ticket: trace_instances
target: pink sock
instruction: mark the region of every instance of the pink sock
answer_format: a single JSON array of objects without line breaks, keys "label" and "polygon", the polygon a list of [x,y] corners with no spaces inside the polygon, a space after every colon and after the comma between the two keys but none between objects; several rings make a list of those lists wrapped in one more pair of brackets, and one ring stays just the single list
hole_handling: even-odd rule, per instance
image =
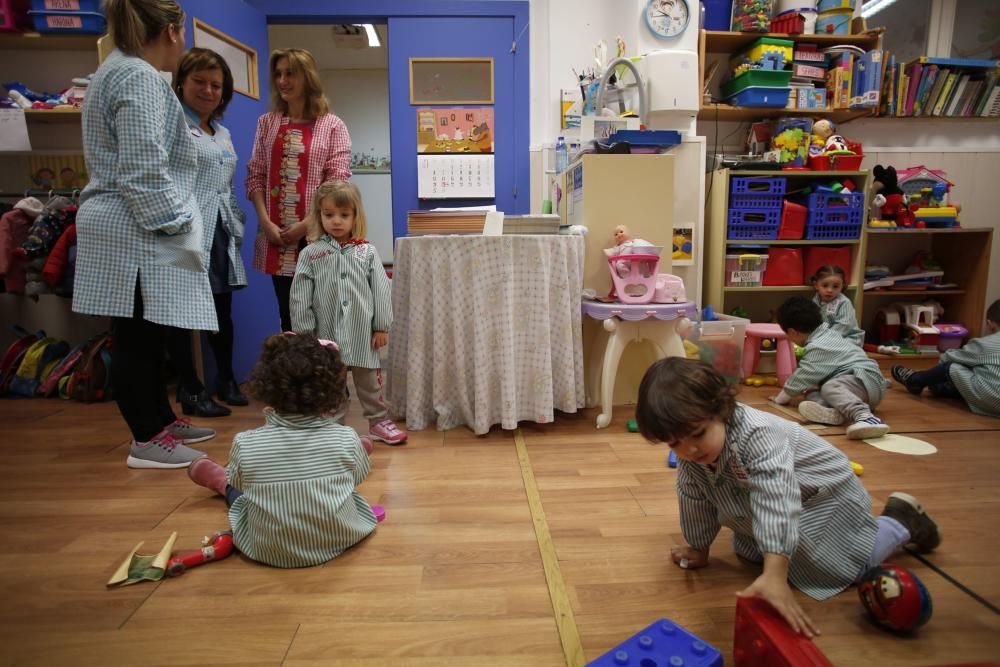
[{"label": "pink sock", "polygon": [[202,457],[192,462],[188,468],[189,477],[197,484],[215,491],[220,495],[225,496],[228,482],[225,469],[219,464],[207,457]]}]

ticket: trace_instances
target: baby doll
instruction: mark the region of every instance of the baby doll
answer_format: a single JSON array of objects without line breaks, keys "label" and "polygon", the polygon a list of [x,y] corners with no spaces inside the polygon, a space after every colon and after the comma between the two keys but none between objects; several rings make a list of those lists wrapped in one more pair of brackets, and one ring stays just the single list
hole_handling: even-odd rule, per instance
[{"label": "baby doll", "polygon": [[[641,253],[640,248],[654,245],[647,241],[640,239],[633,239],[630,234],[626,225],[619,225],[614,228],[613,235],[616,246],[603,250],[608,258],[617,255],[626,255],[630,254]],[[616,271],[621,278],[627,276],[630,270],[629,262],[626,260],[618,260],[615,264]]]}]

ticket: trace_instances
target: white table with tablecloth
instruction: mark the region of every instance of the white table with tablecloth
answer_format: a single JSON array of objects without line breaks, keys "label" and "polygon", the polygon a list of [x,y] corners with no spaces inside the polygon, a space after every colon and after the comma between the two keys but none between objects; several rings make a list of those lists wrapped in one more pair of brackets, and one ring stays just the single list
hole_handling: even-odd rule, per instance
[{"label": "white table with tablecloth", "polygon": [[585,396],[580,307],[584,250],[583,237],[560,235],[412,236],[398,239],[394,255],[392,302],[395,317],[390,336],[386,398],[393,416],[406,419],[407,430],[420,430],[432,425],[441,431],[465,424],[477,434],[487,433],[494,423],[513,430],[519,421],[552,422],[555,410],[572,413],[585,406]]}]

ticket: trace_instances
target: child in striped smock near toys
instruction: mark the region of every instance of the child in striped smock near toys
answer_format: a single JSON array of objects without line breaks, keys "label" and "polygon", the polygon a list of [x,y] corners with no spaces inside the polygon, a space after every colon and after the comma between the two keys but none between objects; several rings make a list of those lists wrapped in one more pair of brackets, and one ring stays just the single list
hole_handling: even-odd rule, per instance
[{"label": "child in striped smock near toys", "polygon": [[920,551],[931,551],[941,543],[938,527],[912,495],[891,493],[879,518],[871,515],[871,498],[855,475],[846,456],[834,446],[798,424],[736,402],[736,388],[709,365],[699,361],[668,357],[653,364],[640,384],[636,417],[640,433],[651,442],[665,442],[679,458],[676,486],[682,535],[687,544],[671,549],[672,562],[687,570],[708,566],[709,551],[722,526],[732,529],[735,554],[763,566],[762,574],[738,596],[756,596],[767,600],[795,630],[811,637],[818,630],[797,602],[790,585],[821,601],[838,594],[903,546],[911,543]]},{"label": "child in striped smock near toys", "polygon": [[918,395],[927,387],[934,397],[959,398],[965,401],[972,412],[986,416],[1000,417],[1000,300],[996,300],[988,309],[986,316],[987,335],[971,340],[962,348],[947,350],[941,354],[939,365],[925,371],[916,371],[901,365],[893,366],[892,371],[893,378],[903,385],[912,393]]},{"label": "child in striped smock near toys", "polygon": [[319,565],[336,557],[374,532],[382,508],[372,508],[356,489],[369,473],[370,439],[360,438],[354,430],[338,423],[330,416],[346,399],[346,369],[334,342],[290,334],[268,337],[250,379],[249,393],[267,404],[264,426],[236,434],[230,451],[229,464],[224,468],[207,457],[196,459],[187,470],[192,480],[225,496],[236,547],[249,558],[276,567],[292,568]]},{"label": "child in striped smock near toys", "polygon": [[865,332],[859,328],[854,307],[851,301],[843,292],[847,285],[846,272],[838,265],[826,265],[819,268],[811,279],[812,284],[816,292],[813,302],[820,307],[823,320],[833,329],[842,334],[844,338],[860,346],[864,345]]},{"label": "child in striped smock near toys", "polygon": [[777,322],[790,340],[805,349],[794,373],[786,379],[782,391],[770,400],[782,405],[790,403],[793,398],[806,394],[805,399],[798,404],[799,413],[810,421],[831,425],[840,425],[846,418],[852,422],[845,431],[849,440],[881,437],[889,432],[889,426],[871,412],[882,400],[889,383],[882,375],[877,363],[868,357],[861,347],[849,340],[834,327],[824,322],[820,309],[814,302],[802,297],[794,297],[784,302],[777,311]]},{"label": "child in striped smock near toys", "polygon": [[[379,349],[387,345],[389,328],[392,322],[391,286],[375,246],[364,239],[367,225],[360,193],[355,185],[346,181],[334,180],[322,184],[316,191],[310,214],[307,219],[309,245],[300,253],[290,294],[292,328],[297,333],[311,334],[336,341],[353,376],[355,389],[369,425],[369,437],[393,445],[403,444],[408,437],[388,416],[382,397],[382,379]],[[347,405],[336,417],[342,419]]]}]

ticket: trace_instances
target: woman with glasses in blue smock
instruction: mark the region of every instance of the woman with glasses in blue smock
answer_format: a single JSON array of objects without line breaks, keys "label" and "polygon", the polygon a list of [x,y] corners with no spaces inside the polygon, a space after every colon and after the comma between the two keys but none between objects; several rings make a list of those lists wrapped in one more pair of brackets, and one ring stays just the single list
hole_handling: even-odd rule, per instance
[{"label": "woman with glasses in blue smock", "polygon": [[[236,202],[232,187],[237,158],[229,132],[219,121],[233,96],[233,77],[225,60],[217,52],[202,48],[191,48],[181,59],[174,78],[174,88],[187,118],[190,134],[194,138],[198,156],[198,172],[194,192],[204,223],[204,248],[209,259],[208,270],[219,327],[218,332],[207,335],[216,363],[216,394],[221,401],[233,406],[244,406],[249,403],[236,381],[232,365],[234,330],[231,313],[233,292],[246,286],[247,280],[240,249],[244,233],[244,213]],[[175,330],[168,339],[170,355],[178,374],[178,399],[185,414],[212,417],[230,415],[229,409],[215,402],[198,377],[193,364],[191,337],[188,331]]]}]

